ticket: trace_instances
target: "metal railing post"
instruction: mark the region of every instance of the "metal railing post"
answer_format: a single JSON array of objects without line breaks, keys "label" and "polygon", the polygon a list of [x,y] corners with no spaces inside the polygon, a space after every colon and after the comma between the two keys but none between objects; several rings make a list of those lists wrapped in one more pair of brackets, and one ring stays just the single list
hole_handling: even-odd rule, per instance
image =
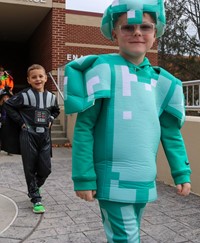
[{"label": "metal railing post", "polygon": [[[186,95],[185,93],[186,101],[186,111],[196,111],[200,112],[200,80],[193,80],[191,81],[184,81],[182,82],[183,86],[184,89],[185,87]],[[198,92],[197,90],[198,87]]]},{"label": "metal railing post", "polygon": [[60,89],[55,80],[50,72],[48,74],[52,80],[58,91],[62,99],[64,100],[64,98],[63,94]]}]

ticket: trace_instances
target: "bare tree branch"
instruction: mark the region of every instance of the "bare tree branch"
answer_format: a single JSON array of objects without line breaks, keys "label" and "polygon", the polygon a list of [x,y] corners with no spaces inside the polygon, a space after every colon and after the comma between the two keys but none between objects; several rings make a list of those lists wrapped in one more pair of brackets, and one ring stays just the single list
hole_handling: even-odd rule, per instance
[{"label": "bare tree branch", "polygon": [[189,80],[200,78],[200,73],[199,69],[200,63],[200,0],[166,0],[165,3],[166,11],[167,25],[165,33],[159,40],[159,65],[165,68],[181,79],[185,80],[186,77]]}]

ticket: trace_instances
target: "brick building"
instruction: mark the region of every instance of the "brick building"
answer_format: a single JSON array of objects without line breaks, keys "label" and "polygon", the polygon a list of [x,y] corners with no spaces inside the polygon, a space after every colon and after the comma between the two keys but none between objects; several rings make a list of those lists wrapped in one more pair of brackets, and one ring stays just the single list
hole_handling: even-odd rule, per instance
[{"label": "brick building", "polygon": [[[102,14],[83,12],[65,9],[65,0],[0,0],[0,64],[12,72],[15,80],[15,92],[27,86],[26,77],[26,71],[28,66],[34,63],[38,63],[42,65],[46,68],[47,72],[51,72],[56,80],[57,74],[57,69],[75,58],[83,55],[104,53],[117,52],[118,50],[115,43],[107,40],[101,35],[99,28],[101,21]],[[157,65],[157,45],[147,54],[153,65]],[[47,84],[49,90],[56,91],[56,87],[50,79]]]},{"label": "brick building", "polygon": [[[26,71],[28,66],[34,63],[38,63],[44,66],[48,72],[52,71],[54,74],[58,67],[62,65],[66,62],[65,39],[66,35],[65,14],[65,0],[0,0],[0,64],[4,66],[7,70],[11,71],[15,82],[15,87],[14,91],[16,92],[27,86],[26,77]],[[48,81],[48,89],[55,90],[55,87],[51,81]]]}]

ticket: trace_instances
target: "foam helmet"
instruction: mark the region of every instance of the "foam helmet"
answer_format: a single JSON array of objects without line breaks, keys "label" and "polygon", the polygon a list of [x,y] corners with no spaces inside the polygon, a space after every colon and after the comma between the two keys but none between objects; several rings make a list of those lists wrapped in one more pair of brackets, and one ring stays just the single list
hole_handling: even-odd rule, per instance
[{"label": "foam helmet", "polygon": [[127,23],[130,24],[141,24],[142,22],[143,17],[143,13],[148,13],[152,15],[156,22],[156,27],[157,31],[156,33],[156,37],[158,37],[162,36],[165,30],[166,21],[164,4],[164,0],[114,0],[110,6],[105,10],[102,18],[101,27],[101,31],[104,36],[105,37],[110,40],[113,40],[112,33],[112,31],[114,27],[115,22],[117,21],[118,17],[124,13],[127,13]]}]

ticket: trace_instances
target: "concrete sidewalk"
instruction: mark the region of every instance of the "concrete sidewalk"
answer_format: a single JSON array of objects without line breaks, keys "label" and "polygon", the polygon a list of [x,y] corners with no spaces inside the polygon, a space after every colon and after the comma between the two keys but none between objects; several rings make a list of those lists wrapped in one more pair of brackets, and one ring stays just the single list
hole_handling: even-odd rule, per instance
[{"label": "concrete sidewalk", "polygon": [[[97,202],[91,203],[84,202],[75,196],[71,179],[71,149],[65,148],[53,148],[52,173],[42,188],[43,202],[46,208],[45,214],[41,215],[35,215],[32,211],[32,206],[26,194],[26,187],[20,155],[8,156],[5,152],[0,152],[0,234],[0,243],[36,243],[40,242],[45,243],[87,243],[91,242],[98,243],[105,243],[106,241],[102,225]],[[175,189],[158,181],[158,186],[159,198],[156,202],[148,204],[142,222],[141,239],[141,243],[149,243],[200,242],[200,197],[192,194],[188,197],[184,198],[176,195]]]}]

